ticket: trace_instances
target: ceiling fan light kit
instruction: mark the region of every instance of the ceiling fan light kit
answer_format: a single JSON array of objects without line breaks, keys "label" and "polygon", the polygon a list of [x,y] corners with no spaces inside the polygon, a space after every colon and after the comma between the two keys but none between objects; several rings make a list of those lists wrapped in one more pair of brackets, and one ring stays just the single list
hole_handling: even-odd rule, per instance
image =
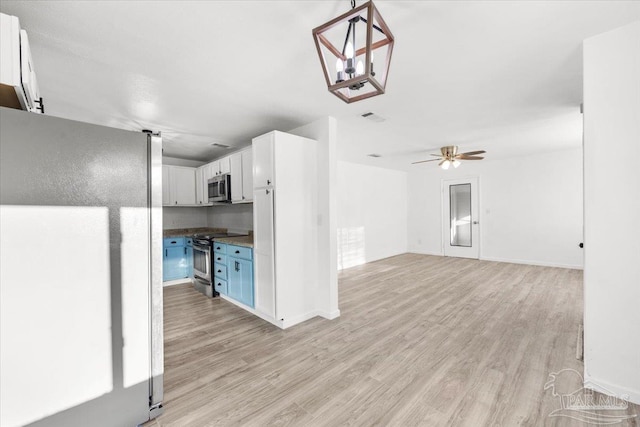
[{"label": "ceiling fan light kit", "polygon": [[462,153],[458,153],[458,146],[445,146],[440,148],[441,154],[431,154],[431,156],[439,157],[436,159],[424,160],[411,163],[416,164],[435,161],[439,161],[438,165],[443,169],[446,170],[452,166],[457,169],[461,165],[461,160],[481,160],[485,158],[476,155],[486,153],[486,151],[482,150],[468,152]]},{"label": "ceiling fan light kit", "polygon": [[389,28],[384,21],[371,0],[357,7],[354,0],[351,0],[352,9],[322,25],[313,29],[313,36],[322,67],[328,90],[346,103],[354,102],[369,98],[384,93],[394,44],[394,38]]}]

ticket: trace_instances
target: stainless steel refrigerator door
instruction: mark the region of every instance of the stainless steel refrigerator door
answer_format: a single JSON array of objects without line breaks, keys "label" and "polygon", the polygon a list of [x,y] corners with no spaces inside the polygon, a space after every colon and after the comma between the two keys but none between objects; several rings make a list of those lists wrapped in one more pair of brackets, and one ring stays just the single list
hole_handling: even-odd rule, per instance
[{"label": "stainless steel refrigerator door", "polygon": [[22,425],[47,426],[133,426],[148,420],[151,370],[152,215],[150,211],[150,149],[146,135],[46,116],[0,108],[0,296],[1,424],[5,426]]}]

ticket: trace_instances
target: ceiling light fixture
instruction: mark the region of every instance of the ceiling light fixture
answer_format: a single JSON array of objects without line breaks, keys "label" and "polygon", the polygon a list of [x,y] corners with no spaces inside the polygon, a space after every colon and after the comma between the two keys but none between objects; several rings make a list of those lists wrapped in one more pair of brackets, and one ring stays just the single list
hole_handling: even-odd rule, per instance
[{"label": "ceiling light fixture", "polygon": [[[347,103],[354,102],[382,94],[385,90],[388,73],[394,42],[394,37],[373,3],[369,1],[356,8],[355,0],[351,0],[352,10],[316,28],[312,32],[329,91]],[[376,66],[378,72],[374,72],[374,50],[376,58],[384,58],[384,64]],[[335,63],[335,73],[330,69]]]},{"label": "ceiling light fixture", "polygon": [[486,151],[482,150],[468,152],[462,153],[458,153],[458,146],[445,146],[440,148],[441,154],[431,154],[431,156],[438,157],[435,159],[423,160],[411,163],[415,164],[428,162],[439,161],[438,165],[443,169],[447,170],[452,166],[457,169],[461,164],[460,160],[482,160],[484,157],[477,155],[486,153]]}]

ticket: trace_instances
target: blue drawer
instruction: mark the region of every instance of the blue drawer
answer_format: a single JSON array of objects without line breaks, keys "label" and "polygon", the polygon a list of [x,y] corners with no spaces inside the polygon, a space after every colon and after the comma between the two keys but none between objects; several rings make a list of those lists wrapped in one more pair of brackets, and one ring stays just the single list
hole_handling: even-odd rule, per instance
[{"label": "blue drawer", "polygon": [[226,254],[227,252],[227,244],[223,243],[215,242],[214,240],[214,246],[213,244],[214,251],[215,253]]},{"label": "blue drawer", "polygon": [[226,265],[215,263],[214,266],[214,274],[216,278],[218,278],[226,280],[227,278],[227,269]]},{"label": "blue drawer", "polygon": [[227,281],[219,278],[215,278],[214,285],[215,291],[216,291],[221,294],[227,295]]},{"label": "blue drawer", "polygon": [[227,256],[222,254],[214,253],[214,263],[218,263],[224,265],[228,264],[227,263]]},{"label": "blue drawer", "polygon": [[185,237],[181,236],[179,237],[172,237],[164,238],[163,241],[163,247],[166,247],[185,246]]},{"label": "blue drawer", "polygon": [[233,257],[245,259],[250,260],[252,259],[252,248],[232,245],[228,245],[227,252],[228,255]]}]

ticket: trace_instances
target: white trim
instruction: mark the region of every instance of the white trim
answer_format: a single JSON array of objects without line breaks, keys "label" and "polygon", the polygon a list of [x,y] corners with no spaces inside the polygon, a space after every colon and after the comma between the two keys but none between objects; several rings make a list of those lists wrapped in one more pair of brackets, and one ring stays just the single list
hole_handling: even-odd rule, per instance
[{"label": "white trim", "polygon": [[323,310],[319,310],[317,311],[317,315],[329,320],[332,320],[337,318],[340,317],[341,313],[339,309],[329,312]]},{"label": "white trim", "polygon": [[163,286],[164,287],[178,285],[188,283],[193,283],[192,279],[188,278],[181,278],[183,279],[179,279],[167,281],[162,282]]},{"label": "white trim", "polygon": [[444,256],[442,252],[436,253],[437,252],[425,251],[415,250],[411,250],[406,253],[415,254],[427,255],[438,256]]},{"label": "white trim", "polygon": [[584,266],[580,265],[566,264],[552,262],[531,260],[510,259],[493,257],[489,257],[481,256],[479,260],[499,262],[519,264],[539,266],[552,267],[582,270]]},{"label": "white trim", "polygon": [[[264,314],[248,306],[225,295],[221,294],[220,298],[230,302],[235,305],[274,325],[282,329],[286,329],[290,327],[298,324],[317,316],[327,317],[323,315],[326,313],[318,310],[309,312],[283,321]],[[335,315],[332,318],[338,317],[340,313],[338,309],[336,316],[336,312],[331,312],[330,315]]]},{"label": "white trim", "polygon": [[627,399],[623,399],[636,404],[640,404],[640,390],[633,390],[623,387],[611,384],[605,381],[591,377],[585,371],[584,380],[584,387],[611,396],[621,398],[624,396],[629,398]]}]

